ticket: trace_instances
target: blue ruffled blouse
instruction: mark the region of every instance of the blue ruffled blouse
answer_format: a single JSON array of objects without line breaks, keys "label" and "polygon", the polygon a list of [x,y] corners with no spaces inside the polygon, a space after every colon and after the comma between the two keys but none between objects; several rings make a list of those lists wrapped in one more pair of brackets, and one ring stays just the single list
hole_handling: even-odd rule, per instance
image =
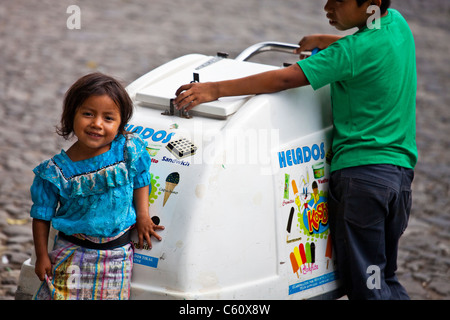
[{"label": "blue ruffled blouse", "polygon": [[33,203],[30,214],[32,218],[51,221],[54,228],[69,235],[80,234],[97,237],[112,237],[136,223],[136,213],[133,202],[133,190],[139,188],[150,185],[150,175],[149,171],[151,159],[146,149],[146,144],[138,134],[127,134],[126,136],[120,135],[112,142],[110,150],[93,158],[75,162],[70,159],[64,151],[50,159],[43,162],[33,170],[36,176],[30,190]]}]

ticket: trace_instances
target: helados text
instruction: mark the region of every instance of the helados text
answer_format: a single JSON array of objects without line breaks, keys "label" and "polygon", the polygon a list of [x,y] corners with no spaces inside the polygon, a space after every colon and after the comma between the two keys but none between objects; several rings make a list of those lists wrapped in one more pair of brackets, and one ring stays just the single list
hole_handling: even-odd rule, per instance
[{"label": "helados text", "polygon": [[283,168],[287,166],[291,166],[306,163],[312,160],[316,161],[325,157],[325,145],[323,141],[322,143],[318,144],[313,144],[310,146],[304,146],[278,152],[278,156],[280,168]]},{"label": "helados text", "polygon": [[145,128],[141,126],[136,126],[132,124],[129,124],[125,126],[125,130],[129,131],[130,132],[139,134],[144,140],[149,139],[150,139],[154,142],[168,143],[171,139],[172,137],[175,133],[174,132],[168,133],[168,132],[164,130],[160,130],[155,132],[155,130],[151,128]]}]

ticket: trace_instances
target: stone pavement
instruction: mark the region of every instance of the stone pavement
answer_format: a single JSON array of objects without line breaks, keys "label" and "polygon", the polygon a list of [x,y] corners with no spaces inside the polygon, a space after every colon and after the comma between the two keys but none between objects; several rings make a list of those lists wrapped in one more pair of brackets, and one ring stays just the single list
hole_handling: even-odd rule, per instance
[{"label": "stone pavement", "polygon": [[[40,162],[67,147],[67,143],[54,133],[59,117],[64,93],[71,84],[82,75],[97,70],[110,74],[122,80],[125,85],[154,68],[179,56],[191,53],[214,54],[218,51],[225,51],[234,57],[245,48],[255,43],[268,40],[297,43],[302,36],[313,33],[338,33],[327,24],[323,9],[324,0],[230,0],[223,2],[212,0],[135,0],[104,0],[98,1],[76,0],[45,0],[37,1],[15,0],[1,2],[0,11],[0,165],[0,299],[13,299],[22,262],[28,258],[33,250],[29,212],[31,204],[29,190],[33,177],[32,169]],[[408,20],[416,38],[419,91],[417,97],[417,139],[420,155],[413,187],[414,192],[413,209],[409,226],[400,242],[398,276],[409,292],[412,299],[449,299],[450,295],[450,167],[449,138],[450,134],[449,89],[450,69],[448,19],[450,12],[450,2],[446,0],[393,0],[394,7],[399,9]],[[258,57],[254,61],[270,63],[295,62],[296,56],[269,53]],[[81,29],[69,29],[66,24],[72,14],[65,11],[74,4],[80,8]]]}]

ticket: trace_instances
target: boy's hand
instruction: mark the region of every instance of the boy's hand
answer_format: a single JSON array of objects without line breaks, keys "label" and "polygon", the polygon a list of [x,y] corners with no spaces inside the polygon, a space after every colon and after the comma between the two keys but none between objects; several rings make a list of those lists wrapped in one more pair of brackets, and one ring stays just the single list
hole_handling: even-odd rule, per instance
[{"label": "boy's hand", "polygon": [[301,52],[306,51],[311,51],[316,48],[322,50],[326,48],[334,42],[342,37],[337,35],[317,34],[312,34],[314,35],[309,35],[302,38],[299,42],[299,48],[293,52],[300,55],[300,59],[304,59],[310,56],[301,54]]},{"label": "boy's hand", "polygon": [[136,228],[138,233],[139,244],[139,248],[143,248],[143,244],[144,240],[147,242],[150,249],[152,248],[151,240],[151,236],[153,236],[159,240],[160,242],[163,238],[158,234],[157,234],[156,230],[165,230],[164,226],[160,226],[153,223],[152,219],[147,215],[142,215],[137,218],[136,224]]},{"label": "boy's hand", "polygon": [[301,53],[307,51],[311,51],[315,48],[324,49],[319,47],[320,43],[320,35],[310,35],[302,38],[298,43],[300,47],[294,51],[294,53],[299,54],[300,59],[302,60],[308,57],[309,57],[309,55],[305,55]]},{"label": "boy's hand", "polygon": [[48,255],[44,255],[41,257],[37,257],[35,265],[35,272],[41,282],[45,280],[45,274],[51,281],[52,277],[52,267],[49,256]]},{"label": "boy's hand", "polygon": [[179,110],[184,107],[186,112],[190,110],[199,104],[206,102],[217,100],[219,96],[217,84],[212,82],[206,82],[204,83],[192,83],[181,86],[176,92],[176,98],[174,101],[175,107]]}]

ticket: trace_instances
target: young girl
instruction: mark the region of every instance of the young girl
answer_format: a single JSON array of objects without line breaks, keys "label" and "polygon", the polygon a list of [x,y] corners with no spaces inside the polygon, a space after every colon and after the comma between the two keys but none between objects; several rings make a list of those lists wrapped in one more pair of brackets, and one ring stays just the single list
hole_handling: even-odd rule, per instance
[{"label": "young girl", "polygon": [[[165,227],[155,225],[149,216],[148,201],[150,178],[149,169],[151,160],[146,150],[146,144],[139,136],[124,132],[124,127],[132,115],[133,108],[131,100],[122,85],[110,77],[96,72],[80,78],[66,93],[61,123],[57,133],[67,139],[74,135],[78,139],[69,149],[43,162],[34,169],[35,177],[31,190],[33,205],[30,213],[33,220],[33,233],[36,255],[35,271],[42,283],[34,298],[39,299],[129,299],[133,257],[133,247],[130,241],[130,230],[135,226],[138,233],[140,246],[146,240],[151,248],[150,237],[162,238],[154,231]],[[50,224],[59,232],[53,249],[49,254],[47,246]]]}]

